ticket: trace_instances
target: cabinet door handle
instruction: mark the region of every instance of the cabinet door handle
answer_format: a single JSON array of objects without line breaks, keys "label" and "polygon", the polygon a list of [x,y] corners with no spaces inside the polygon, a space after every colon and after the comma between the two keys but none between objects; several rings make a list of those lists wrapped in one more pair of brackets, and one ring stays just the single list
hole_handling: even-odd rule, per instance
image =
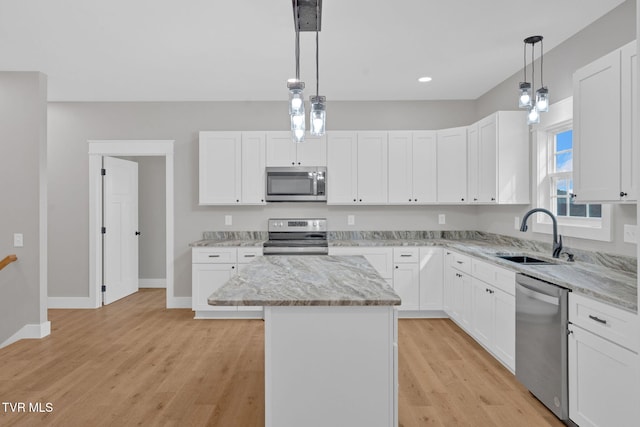
[{"label": "cabinet door handle", "polygon": [[244,257],[247,258],[251,258],[255,257],[255,254],[245,254]]},{"label": "cabinet door handle", "polygon": [[457,260],[456,262],[459,264],[463,264],[465,262]]},{"label": "cabinet door handle", "polygon": [[620,197],[626,197],[627,195],[627,193],[622,191],[620,193]]},{"label": "cabinet door handle", "polygon": [[398,269],[400,267],[396,265],[395,268]]},{"label": "cabinet door handle", "polygon": [[221,256],[217,254],[216,254],[212,255],[208,255],[209,258],[217,258]]},{"label": "cabinet door handle", "polygon": [[402,254],[399,256],[404,257],[411,257],[411,254]]},{"label": "cabinet door handle", "polygon": [[590,315],[588,317],[593,320],[602,324],[607,324],[607,321],[596,316]]},{"label": "cabinet door handle", "polygon": [[231,266],[232,269],[235,269],[235,266]]}]

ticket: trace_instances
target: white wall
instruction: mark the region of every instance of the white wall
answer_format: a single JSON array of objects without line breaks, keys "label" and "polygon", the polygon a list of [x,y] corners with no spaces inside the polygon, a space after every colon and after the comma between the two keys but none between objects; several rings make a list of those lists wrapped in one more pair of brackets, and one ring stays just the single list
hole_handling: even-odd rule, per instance
[{"label": "white wall", "polygon": [[[46,167],[46,78],[43,74],[35,72],[0,72],[0,176],[1,187],[0,218],[0,260],[10,254],[16,254],[19,260],[0,271],[0,345],[16,338],[36,337],[24,328],[36,330],[47,323],[46,301],[47,277],[47,219],[46,198],[47,194]],[[24,237],[24,248],[13,248],[13,233],[22,233]]]},{"label": "white wall", "polygon": [[[175,267],[174,296],[190,296],[191,276],[189,243],[201,238],[203,230],[266,230],[266,219],[272,216],[316,215],[328,217],[334,229],[342,229],[341,222],[346,226],[346,213],[356,214],[356,229],[434,229],[437,225],[437,213],[448,213],[447,228],[467,229],[476,227],[474,208],[363,208],[358,209],[330,208],[325,205],[271,205],[264,207],[239,207],[219,208],[198,206],[198,132],[202,130],[283,130],[289,127],[286,102],[276,102],[58,103],[49,103],[48,137],[49,141],[50,228],[49,243],[50,250],[49,297],[88,297],[88,169],[87,140],[142,139],[175,139]],[[413,102],[334,102],[328,104],[328,125],[334,130],[363,129],[436,129],[468,124],[474,121],[475,105],[470,101]],[[233,227],[224,227],[224,214],[233,214]],[[69,260],[73,260],[73,268],[69,268]]]},{"label": "white wall", "polygon": [[[575,70],[624,45],[636,38],[636,9],[635,0],[628,0],[609,13],[544,55],[544,67],[545,83],[549,88],[552,103],[563,99],[572,95],[572,75]],[[564,246],[589,250],[609,252],[636,257],[636,244],[623,243],[623,224],[637,224],[635,205],[613,205],[612,212],[613,242],[605,242],[563,237]],[[478,226],[480,230],[550,242],[550,235],[530,232],[524,234],[514,229],[514,216],[522,218],[524,213],[535,205],[513,207],[484,207],[478,209]],[[513,109],[517,107],[517,93],[518,83],[523,78],[522,70],[500,84],[477,100],[477,112],[478,118],[500,109]],[[536,70],[540,64],[536,61]]]}]

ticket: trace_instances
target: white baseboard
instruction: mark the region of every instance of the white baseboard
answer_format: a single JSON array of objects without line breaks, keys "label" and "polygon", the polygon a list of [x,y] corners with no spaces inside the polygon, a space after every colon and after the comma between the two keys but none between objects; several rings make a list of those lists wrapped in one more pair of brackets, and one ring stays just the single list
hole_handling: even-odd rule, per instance
[{"label": "white baseboard", "polygon": [[190,297],[168,297],[167,300],[167,308],[171,309],[174,308],[189,308],[189,310],[192,306],[192,298]]},{"label": "white baseboard", "polygon": [[47,301],[49,309],[94,309],[99,307],[95,305],[95,300],[89,297],[48,297]]},{"label": "white baseboard", "polygon": [[194,315],[194,319],[263,319],[264,317],[262,309],[259,311],[195,311]]},{"label": "white baseboard", "polygon": [[166,288],[166,279],[139,279],[139,288]]},{"label": "white baseboard", "polygon": [[18,341],[24,339],[40,339],[50,335],[51,331],[51,323],[47,321],[40,324],[28,324],[24,326],[0,345],[0,349]]},{"label": "white baseboard", "polygon": [[398,318],[447,318],[449,317],[444,311],[440,310],[410,310],[404,311],[398,310]]}]

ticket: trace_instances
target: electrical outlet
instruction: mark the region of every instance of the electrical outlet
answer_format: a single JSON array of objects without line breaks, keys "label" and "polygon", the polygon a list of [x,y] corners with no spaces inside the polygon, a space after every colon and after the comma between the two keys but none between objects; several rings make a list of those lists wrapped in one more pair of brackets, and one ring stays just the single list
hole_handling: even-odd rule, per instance
[{"label": "electrical outlet", "polygon": [[24,245],[23,234],[21,233],[14,233],[14,242],[13,246],[16,247],[23,247]]},{"label": "electrical outlet", "polygon": [[624,227],[624,242],[629,243],[637,243],[637,227],[638,226],[634,225],[625,224]]},{"label": "electrical outlet", "polygon": [[516,216],[515,218],[514,225],[515,230],[520,230],[520,217]]},{"label": "electrical outlet", "polygon": [[232,225],[232,215],[225,215],[225,225],[228,226]]},{"label": "electrical outlet", "polygon": [[348,215],[347,218],[347,224],[350,225],[355,225],[355,216],[353,215]]},{"label": "electrical outlet", "polygon": [[441,225],[446,224],[446,215],[444,214],[439,214],[438,217],[438,223]]}]

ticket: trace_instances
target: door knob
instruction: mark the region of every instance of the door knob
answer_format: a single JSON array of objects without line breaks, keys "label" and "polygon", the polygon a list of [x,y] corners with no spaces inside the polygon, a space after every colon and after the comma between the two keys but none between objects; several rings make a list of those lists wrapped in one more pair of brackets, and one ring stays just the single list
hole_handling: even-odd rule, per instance
[{"label": "door knob", "polygon": [[135,234],[137,236],[141,235],[141,232],[140,231],[136,231]]}]

